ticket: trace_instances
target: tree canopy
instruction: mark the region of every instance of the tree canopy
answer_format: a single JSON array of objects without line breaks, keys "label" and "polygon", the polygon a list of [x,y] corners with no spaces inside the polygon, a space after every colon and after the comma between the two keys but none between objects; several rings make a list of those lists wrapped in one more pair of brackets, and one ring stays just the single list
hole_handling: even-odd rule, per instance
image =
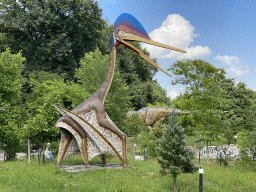
[{"label": "tree canopy", "polygon": [[25,115],[26,117],[26,112],[21,104],[21,87],[24,79],[21,75],[22,66],[25,59],[20,53],[16,54],[11,54],[10,49],[7,49],[6,52],[0,53],[0,147],[6,150],[7,155],[7,159],[12,159],[16,157],[16,151],[20,141],[22,134],[21,130],[23,124],[22,120]]},{"label": "tree canopy", "polygon": [[178,83],[188,86],[191,89],[196,89],[206,87],[211,84],[219,82],[223,79],[225,79],[225,76],[223,76],[227,73],[221,68],[217,68],[212,65],[209,63],[199,59],[200,60],[193,60],[178,61],[172,65],[168,70],[167,68],[168,72],[170,69],[177,78],[171,83],[174,85]]},{"label": "tree canopy", "polygon": [[[91,0],[80,1],[74,0],[47,1],[35,0],[31,1],[23,0],[19,3],[12,0],[4,0],[3,5],[8,4],[13,6],[1,6],[5,13],[0,15],[0,19],[2,19],[0,31],[2,35],[3,41],[8,45],[2,45],[2,49],[5,46],[11,47],[14,52],[21,50],[23,51],[23,56],[26,58],[25,69],[24,73],[29,73],[34,70],[43,70],[49,72],[61,74],[65,72],[70,79],[74,74],[75,68],[79,67],[79,62],[85,53],[96,49],[97,44],[101,35],[100,33],[104,26],[104,21],[102,18],[102,11],[98,6],[98,2]],[[11,38],[10,42],[5,38]]]}]

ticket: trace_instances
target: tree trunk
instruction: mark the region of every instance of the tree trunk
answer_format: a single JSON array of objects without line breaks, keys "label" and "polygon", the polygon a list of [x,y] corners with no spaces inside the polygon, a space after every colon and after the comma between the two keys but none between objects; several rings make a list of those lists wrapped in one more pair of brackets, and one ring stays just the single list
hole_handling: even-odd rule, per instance
[{"label": "tree trunk", "polygon": [[176,176],[173,176],[173,192],[177,191],[176,190]]}]

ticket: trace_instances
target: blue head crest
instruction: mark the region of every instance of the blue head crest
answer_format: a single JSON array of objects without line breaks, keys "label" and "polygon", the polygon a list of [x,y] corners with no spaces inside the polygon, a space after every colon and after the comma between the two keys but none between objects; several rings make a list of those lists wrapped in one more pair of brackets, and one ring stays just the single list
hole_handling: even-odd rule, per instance
[{"label": "blue head crest", "polygon": [[[127,13],[122,13],[117,19],[114,24],[114,29],[122,29],[126,30],[126,31],[134,34],[147,39],[150,39],[146,31],[139,21],[132,15]],[[113,38],[111,35],[110,49],[111,51],[113,44]]]},{"label": "blue head crest", "polygon": [[132,15],[127,13],[122,13],[117,19],[114,24],[114,27],[115,29],[120,27],[121,28],[125,27],[126,30],[128,30],[133,33],[134,32],[141,33],[136,35],[140,35],[147,36],[149,38],[147,33],[146,31],[139,21]]}]

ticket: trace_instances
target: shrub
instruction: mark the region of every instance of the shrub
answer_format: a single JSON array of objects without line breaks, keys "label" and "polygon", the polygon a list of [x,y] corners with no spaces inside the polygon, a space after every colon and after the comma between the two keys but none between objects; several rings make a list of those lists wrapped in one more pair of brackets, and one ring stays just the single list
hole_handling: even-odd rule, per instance
[{"label": "shrub", "polygon": [[128,118],[127,125],[127,126],[124,131],[125,133],[129,135],[134,136],[136,137],[140,132],[148,130],[148,128],[145,124],[140,118],[138,115],[132,115],[132,116]]},{"label": "shrub", "polygon": [[163,133],[163,132],[165,125],[161,124],[163,123],[157,122],[156,122],[153,127],[152,126],[151,132],[154,136],[156,139],[157,140],[162,137]]},{"label": "shrub", "polygon": [[157,144],[157,142],[153,134],[147,131],[142,131],[139,136],[138,139],[139,144],[143,147],[149,148],[149,156],[152,157],[156,157],[157,155],[155,148],[156,148]]}]

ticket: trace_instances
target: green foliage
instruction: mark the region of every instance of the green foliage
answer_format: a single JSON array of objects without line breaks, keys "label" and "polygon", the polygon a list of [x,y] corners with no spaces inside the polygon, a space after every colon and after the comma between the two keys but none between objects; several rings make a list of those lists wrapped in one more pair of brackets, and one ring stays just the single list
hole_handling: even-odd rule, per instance
[{"label": "green foliage", "polygon": [[21,88],[22,84],[24,81],[23,77],[21,75],[21,71],[23,63],[25,60],[24,56],[23,58],[20,52],[17,54],[11,54],[11,53],[10,49],[6,49],[6,51],[2,53],[0,53],[0,83],[1,81],[0,88],[0,108],[3,103],[15,104],[19,102],[20,100]]},{"label": "green foliage", "polygon": [[[102,30],[100,34],[101,34],[101,36],[98,41],[97,46],[102,54],[103,55],[109,55],[110,51],[110,40],[111,36],[113,33],[114,29],[114,25],[112,24],[110,24],[109,26],[108,21],[106,18],[104,25],[104,28]],[[119,51],[119,48],[118,49]]]},{"label": "green foliage", "polygon": [[16,153],[18,149],[21,136],[21,128],[23,124],[22,120],[26,117],[26,113],[21,105],[21,87],[24,80],[21,74],[22,64],[25,60],[20,53],[16,54],[11,54],[10,49],[6,49],[6,52],[0,53],[0,148],[4,149],[7,155],[7,159],[10,160],[16,158]]},{"label": "green foliage", "polygon": [[[51,74],[44,72],[40,72],[36,78],[33,73],[30,77],[30,81],[34,87],[32,93],[28,97],[29,104],[27,104],[31,115],[24,129],[24,134],[30,137],[36,137],[38,141],[51,141],[56,139],[59,135],[59,129],[54,127],[55,123],[61,115],[54,107],[52,104],[53,103],[71,110],[77,106],[89,96],[87,92],[77,84],[66,82],[56,74]],[[56,80],[51,80],[52,76],[56,76]]]},{"label": "green foliage", "polygon": [[164,104],[165,103],[156,102],[155,104],[147,103],[147,107],[163,107],[168,108],[168,105]]},{"label": "green foliage", "polygon": [[147,106],[148,103],[151,103],[152,105],[156,105],[157,101],[158,103],[162,103],[165,105],[170,105],[170,98],[168,97],[167,96],[166,90],[165,90],[158,85],[158,84],[153,81],[141,82],[139,80],[135,80],[130,86],[130,94],[132,97],[131,101],[132,105],[132,107],[136,110],[140,109],[146,106]]},{"label": "green foliage", "polygon": [[[135,52],[129,49],[122,45],[119,45],[117,53],[117,64],[119,67],[120,71],[124,78],[128,86],[129,85],[133,84],[138,81],[142,83],[145,82],[152,81],[153,77],[153,75],[157,72],[157,68],[150,64],[149,64],[143,59]],[[149,52],[148,52],[144,49],[143,51],[139,42],[131,42],[131,44],[142,51],[145,55],[149,56]],[[156,61],[156,58],[152,60]]]},{"label": "green foliage", "polygon": [[[107,72],[109,63],[109,56],[107,55],[103,56],[99,50],[100,49],[96,49],[95,52],[91,52],[85,55],[85,59],[81,59],[80,63],[81,67],[76,70],[75,76],[78,82],[81,86],[86,88],[87,92],[91,95],[93,94],[100,88],[106,77]],[[132,109],[129,107],[130,103],[129,89],[124,82],[118,68],[115,68],[115,71],[111,86],[105,101],[105,107],[106,111],[110,117],[121,130],[125,129],[126,124],[127,112]]]},{"label": "green foliage", "polygon": [[169,125],[166,126],[164,131],[163,133],[163,137],[159,142],[160,146],[156,148],[156,149],[160,156],[157,160],[160,165],[161,169],[160,172],[164,174],[170,174],[173,176],[174,182],[174,191],[176,187],[176,177],[181,173],[194,173],[198,168],[195,166],[194,161],[194,151],[191,149],[186,147],[185,137],[184,133],[184,129],[180,126],[178,125],[179,123],[178,115],[173,112],[169,114]]},{"label": "green foliage", "polygon": [[194,121],[193,116],[192,116],[188,114],[182,114],[179,116],[179,120],[180,124],[184,129],[184,133],[187,135],[191,135],[195,134],[195,125]]},{"label": "green foliage", "polygon": [[139,132],[138,142],[140,145],[140,146],[144,147],[149,148],[149,156],[151,157],[155,157],[157,156],[156,149],[157,145],[157,141],[162,137],[164,128],[166,126],[159,122],[156,122],[153,127],[149,130],[141,130],[140,134]]},{"label": "green foliage", "polygon": [[190,111],[187,121],[193,119],[193,121],[185,122],[182,123],[188,123],[189,127],[194,126],[195,130],[191,130],[194,131],[189,133],[195,133],[199,135],[203,135],[205,142],[207,146],[221,133],[225,132],[223,124],[221,122],[224,112],[228,110],[230,106],[230,102],[222,95],[220,91],[221,85],[225,78],[225,71],[221,68],[216,68],[210,64],[204,61],[200,60],[188,60],[184,61],[179,61],[172,66],[169,70],[172,70],[174,74],[179,76],[176,80],[171,83],[175,84],[180,83],[188,86],[186,92],[180,97],[174,101],[175,105],[182,110],[186,110]]},{"label": "green foliage", "polygon": [[77,78],[77,82],[85,86],[86,84],[86,87],[89,93],[92,94],[94,93],[100,88],[106,77],[107,72],[109,63],[109,56],[107,55],[102,55],[98,48],[94,52],[90,52],[85,54],[85,58],[80,60],[80,68],[76,69],[75,77]]},{"label": "green foliage", "polygon": [[207,62],[204,61],[199,59],[200,60],[196,60],[192,61],[193,60],[177,61],[179,62],[173,64],[167,71],[172,70],[173,74],[177,75],[182,77],[177,78],[173,81],[172,82],[173,85],[176,85],[178,83],[182,83],[180,84],[191,86],[189,87],[198,89],[196,88],[206,87],[210,84],[218,82],[219,82],[226,77],[223,75],[227,73],[221,68],[216,68],[212,65]]},{"label": "green foliage", "polygon": [[157,154],[155,149],[157,145],[157,142],[155,137],[152,133],[147,130],[145,131],[140,132],[140,134],[138,138],[138,143],[139,141],[140,146],[147,148],[149,148],[149,156],[152,157],[156,157]]},{"label": "green foliage", "polygon": [[255,130],[256,126],[256,117],[255,119],[256,113],[256,96],[255,92],[247,88],[247,86],[243,83],[238,83],[235,87],[235,84],[234,79],[227,79],[221,83],[221,96],[229,100],[229,106],[227,109],[228,112],[223,115],[222,118],[223,125],[226,127],[225,132],[225,137],[228,138],[228,142],[230,143],[234,143],[235,141],[233,136],[242,131],[248,132],[247,131],[251,132]]},{"label": "green foliage", "polygon": [[240,131],[237,135],[237,143],[240,149],[239,158],[240,156],[240,163],[250,165],[255,165],[256,163],[256,147],[255,149],[256,144],[255,133],[255,129],[254,132],[248,131]]},{"label": "green foliage", "polygon": [[12,112],[10,112],[6,115],[4,115],[4,118],[7,118],[5,124],[2,123],[0,131],[1,134],[0,139],[0,148],[4,150],[7,156],[7,160],[12,160],[16,158],[16,152],[18,152],[20,143],[21,135],[20,127],[17,126],[18,121],[14,119],[14,114],[13,113],[18,111],[12,110]]},{"label": "green foliage", "polygon": [[[12,6],[2,6],[1,8],[7,14],[1,14],[0,17],[5,22],[1,23],[4,26],[0,32],[5,34],[1,36],[4,42],[15,51],[22,50],[26,60],[24,73],[26,75],[34,70],[42,70],[54,73],[66,73],[69,78],[73,76],[75,68],[78,67],[79,60],[83,57],[85,53],[95,49],[102,34],[100,34],[105,22],[102,18],[102,11],[99,7],[97,1],[90,0],[82,1],[73,0],[45,1],[36,0],[30,1],[25,0],[20,2],[24,7],[22,7],[16,2],[12,0],[5,0],[2,4],[12,4]],[[11,44],[16,41],[17,43]],[[5,38],[11,38],[9,40]]]},{"label": "green foliage", "polygon": [[127,126],[125,128],[124,132],[129,135],[133,135],[133,136],[137,137],[140,132],[144,131],[148,131],[148,128],[138,115],[132,115],[132,116],[128,118],[127,122]]},{"label": "green foliage", "polygon": [[[122,45],[119,45],[117,52],[117,65],[123,78],[130,89],[130,96],[132,96],[131,100],[131,107],[137,110],[144,107],[149,103],[154,104],[157,102],[168,104],[170,102],[170,98],[167,97],[166,91],[158,85],[156,81],[153,81],[153,77],[157,71],[157,68],[148,63],[138,55],[138,54]],[[149,56],[149,52],[144,49],[143,51],[139,43],[135,42],[132,42],[133,45],[142,51],[145,55]],[[156,58],[152,60],[156,62]]]},{"label": "green foliage", "polygon": [[7,161],[13,160],[16,159],[16,153],[18,152],[20,143],[19,138],[15,135],[13,135],[13,131],[11,134],[10,132],[8,133],[4,136],[9,138],[5,140],[5,146],[2,148],[4,149],[7,156]]},{"label": "green foliage", "polygon": [[160,139],[162,137],[165,125],[160,122],[156,122],[153,127],[152,126],[151,132],[154,136],[156,140]]}]

